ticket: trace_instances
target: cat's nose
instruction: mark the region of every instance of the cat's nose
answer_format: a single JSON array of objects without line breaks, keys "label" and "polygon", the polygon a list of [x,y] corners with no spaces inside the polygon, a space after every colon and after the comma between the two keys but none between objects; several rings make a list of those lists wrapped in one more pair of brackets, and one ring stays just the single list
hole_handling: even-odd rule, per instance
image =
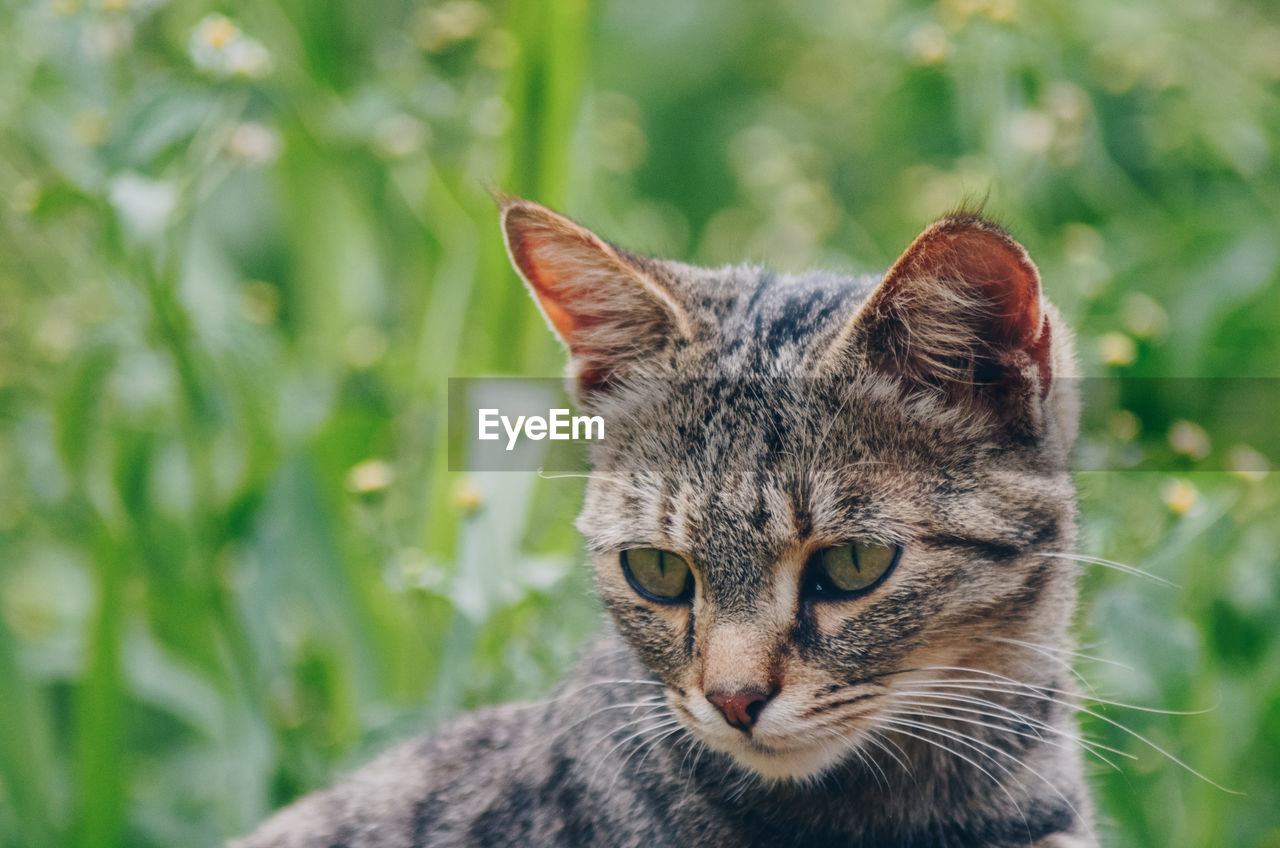
[{"label": "cat's nose", "polygon": [[723,692],[719,691],[708,692],[705,697],[719,710],[730,725],[744,731],[749,731],[768,702],[778,690],[768,691],[755,687]]}]

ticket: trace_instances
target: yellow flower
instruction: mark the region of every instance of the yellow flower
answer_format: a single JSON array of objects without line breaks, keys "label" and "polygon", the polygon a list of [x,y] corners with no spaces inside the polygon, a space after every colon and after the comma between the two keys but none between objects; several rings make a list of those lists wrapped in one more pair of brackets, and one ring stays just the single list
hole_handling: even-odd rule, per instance
[{"label": "yellow flower", "polygon": [[346,480],[347,489],[352,493],[362,495],[375,493],[384,490],[390,486],[394,479],[394,469],[386,462],[382,460],[366,460],[352,467],[348,473]]},{"label": "yellow flower", "polygon": [[1228,453],[1227,462],[1230,472],[1234,475],[1247,481],[1254,482],[1265,479],[1270,470],[1269,462],[1265,456],[1253,448],[1247,445],[1240,444],[1232,447]]},{"label": "yellow flower", "polygon": [[1136,358],[1136,346],[1132,338],[1122,333],[1116,332],[1108,332],[1099,337],[1098,346],[1101,357],[1105,364],[1115,366],[1126,366],[1132,364]]},{"label": "yellow flower", "polygon": [[1194,460],[1204,459],[1211,452],[1211,442],[1207,431],[1199,425],[1189,421],[1180,420],[1174,423],[1170,429],[1168,439],[1170,446],[1177,452]]},{"label": "yellow flower", "polygon": [[921,65],[938,65],[945,61],[950,53],[950,45],[946,32],[940,27],[935,24],[927,24],[916,28],[909,34],[907,49],[908,57],[913,63]]},{"label": "yellow flower", "polygon": [[1196,504],[1198,500],[1198,491],[1193,484],[1183,479],[1175,479],[1166,485],[1162,494],[1162,498],[1170,510],[1179,517],[1188,513]]},{"label": "yellow flower", "polygon": [[453,495],[455,503],[464,514],[471,514],[480,509],[484,502],[483,493],[476,487],[472,481],[463,477],[454,487]]}]

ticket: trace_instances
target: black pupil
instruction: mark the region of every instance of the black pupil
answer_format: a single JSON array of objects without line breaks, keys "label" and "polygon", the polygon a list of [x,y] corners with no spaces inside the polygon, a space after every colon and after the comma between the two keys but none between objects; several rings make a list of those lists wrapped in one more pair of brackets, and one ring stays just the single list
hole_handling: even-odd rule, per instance
[{"label": "black pupil", "polygon": [[[668,577],[669,570],[673,568],[678,572],[678,566],[673,560],[674,558],[665,551],[660,551],[658,555],[658,580],[660,586],[670,589],[671,583]],[[684,586],[682,581],[681,585],[673,591],[660,592],[665,596],[669,596],[673,597],[682,593]]]}]

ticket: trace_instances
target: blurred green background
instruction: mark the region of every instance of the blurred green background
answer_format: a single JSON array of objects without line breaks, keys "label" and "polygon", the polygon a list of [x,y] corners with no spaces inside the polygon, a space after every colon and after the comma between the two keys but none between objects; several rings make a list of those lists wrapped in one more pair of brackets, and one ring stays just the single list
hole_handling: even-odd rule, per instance
[{"label": "blurred green background", "polygon": [[[983,197],[1039,260],[1048,292],[1078,329],[1082,367],[1089,376],[1280,378],[1280,11],[1274,3],[1219,0],[871,0],[423,3],[406,0],[8,0],[0,6],[0,778],[0,846],[212,846],[396,739],[481,703],[545,693],[598,620],[571,525],[582,481],[448,473],[443,433],[448,376],[558,373],[562,356],[504,260],[490,188],[520,193],[565,210],[629,247],[698,262],[882,270],[928,221],[969,196]],[[1113,469],[1159,456],[1158,471],[1081,471],[1083,553],[1125,562],[1178,584],[1179,589],[1089,566],[1079,633],[1090,655],[1079,668],[1103,696],[1193,716],[1094,706],[1243,796],[1217,790],[1101,719],[1085,717],[1089,734],[1137,756],[1118,772],[1095,763],[1102,824],[1113,846],[1280,846],[1280,486],[1256,446],[1217,435],[1250,410],[1203,380],[1190,412],[1174,379],[1107,413],[1081,450]]]}]

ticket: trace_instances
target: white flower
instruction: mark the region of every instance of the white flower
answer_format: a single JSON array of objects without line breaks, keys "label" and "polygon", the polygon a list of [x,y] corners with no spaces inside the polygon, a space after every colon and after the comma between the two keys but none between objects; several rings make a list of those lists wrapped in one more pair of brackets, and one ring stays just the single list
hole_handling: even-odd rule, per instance
[{"label": "white flower", "polygon": [[381,153],[390,157],[402,157],[411,155],[421,149],[428,139],[429,131],[423,122],[407,114],[397,113],[379,121],[374,132],[374,146]]},{"label": "white flower", "polygon": [[1013,116],[1009,128],[1012,141],[1015,147],[1027,153],[1034,154],[1042,153],[1048,150],[1054,139],[1055,127],[1053,117],[1039,110],[1027,109],[1019,112]]},{"label": "white flower", "polygon": [[258,122],[249,121],[236,125],[227,142],[227,151],[234,157],[250,165],[261,165],[270,163],[278,157],[282,144],[280,136],[274,129]]},{"label": "white flower", "polygon": [[260,78],[267,75],[271,71],[272,62],[271,55],[264,45],[255,40],[243,37],[227,47],[227,64],[231,74],[251,78]]},{"label": "white flower", "polygon": [[270,72],[272,65],[272,55],[261,42],[245,35],[232,20],[221,14],[209,14],[198,23],[191,36],[189,51],[195,65],[206,72],[223,77],[238,76],[252,78],[261,78]]},{"label": "white flower", "polygon": [[153,237],[161,234],[168,223],[177,202],[177,190],[171,182],[152,180],[134,173],[126,173],[113,180],[109,190],[109,200],[127,228],[142,237]]}]

